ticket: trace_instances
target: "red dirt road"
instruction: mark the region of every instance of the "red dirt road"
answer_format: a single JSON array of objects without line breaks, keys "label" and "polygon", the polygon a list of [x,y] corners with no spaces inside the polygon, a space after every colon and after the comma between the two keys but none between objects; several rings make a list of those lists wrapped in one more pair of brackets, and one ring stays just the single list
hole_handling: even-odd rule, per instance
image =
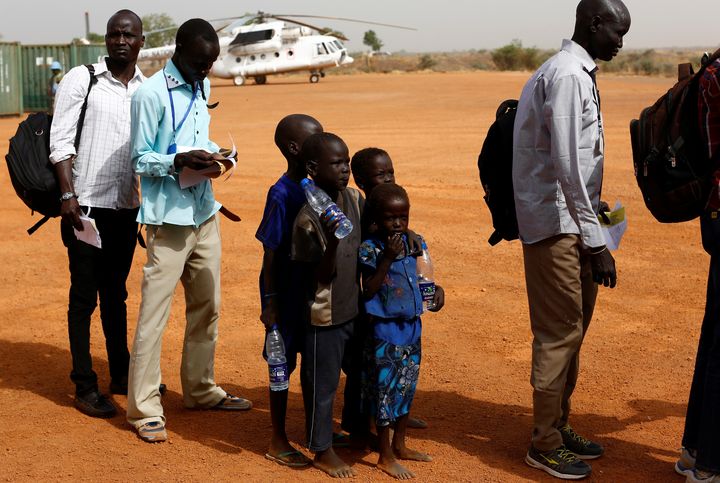
[{"label": "red dirt road", "polygon": [[[125,397],[113,397],[122,414],[110,420],[89,419],[73,408],[66,316],[69,281],[66,255],[59,236],[59,220],[53,220],[30,238],[24,230],[36,220],[14,195],[5,168],[0,169],[0,266],[0,480],[181,480],[314,481],[326,478],[315,469],[289,470],[264,459],[270,429],[267,394],[267,369],[260,355],[263,333],[260,325],[257,280],[261,262],[261,245],[254,239],[268,188],[284,170],[284,161],[273,145],[273,130],[280,117],[293,112],[308,112],[346,140],[352,152],[372,144],[387,149],[394,160],[398,182],[406,187],[412,200],[412,228],[426,237],[435,261],[438,282],[446,288],[447,305],[442,312],[424,317],[423,366],[413,413],[429,421],[430,429],[410,432],[410,445],[433,455],[432,464],[409,463],[421,481],[504,481],[550,480],[523,463],[531,427],[530,332],[519,242],[491,247],[485,242],[492,229],[477,176],[476,157],[499,100],[517,96],[529,73],[468,73],[330,76],[313,86],[304,77],[270,78],[268,85],[237,88],[217,80],[211,96],[221,104],[213,113],[212,135],[219,144],[228,144],[231,132],[240,150],[239,169],[229,181],[215,184],[217,197],[244,218],[238,225],[223,220],[222,314],[216,360],[216,380],[227,390],[254,400],[254,410],[239,414],[186,410],[182,406],[178,376],[184,323],[182,289],[178,289],[165,338],[162,363],[169,442],[152,446],[139,440],[124,420]],[[680,444],[685,408],[703,309],[708,260],[700,245],[698,222],[667,226],[656,223],[645,209],[633,178],[627,123],[673,83],[669,79],[602,76],[600,80],[606,128],[607,161],[603,197],[612,205],[619,199],[628,207],[629,229],[616,256],[619,273],[618,288],[600,290],[596,313],[584,346],[581,375],[574,401],[573,425],[580,433],[606,444],[606,456],[592,463],[594,481],[681,481],[672,468]],[[140,274],[146,254],[139,247],[128,285],[129,337],[132,341],[139,303]],[[391,479],[373,467],[377,455],[341,450],[340,455],[353,463],[360,481]],[[293,375],[288,425],[290,438],[301,445],[304,432],[298,377]],[[103,391],[109,382],[102,333],[97,315],[92,323],[93,355]],[[0,152],[5,153],[19,118],[0,119]]]}]

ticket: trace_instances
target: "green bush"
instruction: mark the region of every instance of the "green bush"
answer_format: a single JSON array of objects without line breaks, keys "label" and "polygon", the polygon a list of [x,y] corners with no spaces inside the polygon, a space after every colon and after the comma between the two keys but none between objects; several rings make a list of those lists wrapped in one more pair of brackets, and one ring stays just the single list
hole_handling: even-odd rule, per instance
[{"label": "green bush", "polygon": [[423,54],[420,58],[417,66],[418,70],[428,70],[433,68],[437,63],[432,57],[432,56],[428,54]]},{"label": "green bush", "polygon": [[542,51],[534,47],[528,48],[523,47],[520,40],[514,39],[511,43],[492,51],[491,57],[497,69],[502,71],[513,70],[535,70],[552,54],[546,51]]}]

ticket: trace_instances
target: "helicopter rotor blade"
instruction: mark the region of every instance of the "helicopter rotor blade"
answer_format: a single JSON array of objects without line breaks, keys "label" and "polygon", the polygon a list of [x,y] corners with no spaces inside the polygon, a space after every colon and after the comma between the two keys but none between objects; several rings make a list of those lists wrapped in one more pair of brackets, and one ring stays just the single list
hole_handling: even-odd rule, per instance
[{"label": "helicopter rotor blade", "polygon": [[382,26],[401,29],[415,31],[418,29],[410,27],[390,24],[362,20],[340,17],[322,16],[310,15],[306,15],[298,14],[300,15],[290,14],[280,14],[271,16],[275,18],[284,17],[311,18],[314,18],[331,20],[335,20],[374,25]]},{"label": "helicopter rotor blade", "polygon": [[343,35],[336,32],[330,32],[331,29],[319,27],[311,24],[284,17],[273,15],[272,18],[283,21],[310,28],[316,30],[322,34],[322,32],[329,32],[325,35],[331,35],[339,39],[344,41],[348,41],[348,38]]},{"label": "helicopter rotor blade", "polygon": [[[257,18],[255,13],[246,13],[240,16],[236,16],[220,18],[212,19],[208,20],[208,22],[224,22],[220,26],[215,28],[216,33],[226,29],[232,25],[236,24],[240,20],[249,17],[253,17]],[[254,21],[254,18],[250,19]]]}]

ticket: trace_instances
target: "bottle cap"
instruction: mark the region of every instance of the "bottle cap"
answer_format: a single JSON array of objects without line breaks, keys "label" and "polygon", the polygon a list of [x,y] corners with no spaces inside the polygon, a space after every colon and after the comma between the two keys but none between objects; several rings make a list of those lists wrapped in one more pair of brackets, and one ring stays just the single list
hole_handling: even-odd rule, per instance
[{"label": "bottle cap", "polygon": [[313,180],[309,178],[305,178],[300,181],[301,187],[305,188],[314,184]]}]

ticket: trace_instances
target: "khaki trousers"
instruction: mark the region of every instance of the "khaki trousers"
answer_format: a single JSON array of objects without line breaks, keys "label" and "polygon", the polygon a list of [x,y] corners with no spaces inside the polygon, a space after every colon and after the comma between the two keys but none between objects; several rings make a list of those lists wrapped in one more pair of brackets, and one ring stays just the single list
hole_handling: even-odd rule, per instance
[{"label": "khaki trousers", "polygon": [[597,294],[597,284],[593,282],[589,258],[581,252],[580,238],[576,235],[559,235],[534,244],[523,245],[524,260],[531,326],[533,334],[531,383],[533,387],[533,411],[534,425],[532,435],[532,445],[538,450],[543,452],[557,448],[563,444],[561,435],[558,429],[567,423],[570,411],[570,399],[578,379],[580,349],[591,319]]},{"label": "khaki trousers", "polygon": [[143,269],[142,298],[130,363],[129,374],[127,420],[137,428],[150,421],[165,421],[159,390],[161,381],[160,360],[163,333],[167,323],[174,291],[179,280],[183,283],[186,303],[186,325],[181,367],[181,378],[184,405],[189,408],[214,406],[227,395],[214,381],[214,360],[220,302],[220,274],[221,242],[217,214],[199,226],[151,225],[147,226],[147,262]]}]

